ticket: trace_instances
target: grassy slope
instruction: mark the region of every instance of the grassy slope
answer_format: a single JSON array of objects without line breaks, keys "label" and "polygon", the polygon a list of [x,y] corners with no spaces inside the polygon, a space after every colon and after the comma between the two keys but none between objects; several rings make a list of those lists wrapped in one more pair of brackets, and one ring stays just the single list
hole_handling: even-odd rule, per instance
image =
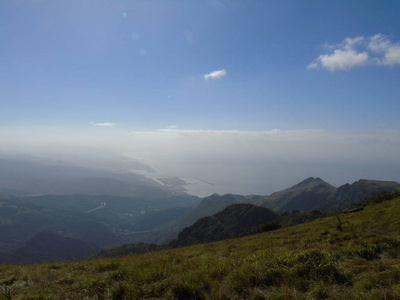
[{"label": "grassy slope", "polygon": [[52,263],[27,266],[0,265],[0,297],[9,295],[16,299],[124,299],[162,298],[171,299],[332,299],[400,299],[400,197],[393,200],[370,206],[359,212],[340,216],[344,231],[336,230],[337,218],[331,217],[317,220],[313,222],[242,238],[183,248],[117,258],[81,261],[66,263]]}]

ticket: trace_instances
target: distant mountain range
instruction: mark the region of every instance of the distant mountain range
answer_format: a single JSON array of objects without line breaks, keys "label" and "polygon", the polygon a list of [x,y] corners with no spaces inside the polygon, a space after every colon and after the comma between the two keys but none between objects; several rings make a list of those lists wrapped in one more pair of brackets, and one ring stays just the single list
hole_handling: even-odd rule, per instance
[{"label": "distant mountain range", "polygon": [[319,209],[332,211],[337,209],[346,207],[353,202],[361,200],[368,196],[374,192],[378,192],[382,190],[392,191],[396,189],[400,191],[400,184],[393,181],[388,181],[368,180],[362,179],[352,184],[346,184],[336,188],[319,178],[311,177],[289,188],[272,194],[268,196],[253,196],[249,203],[269,208],[280,211],[303,210],[302,211]]},{"label": "distant mountain range", "polygon": [[391,191],[396,189],[400,190],[400,183],[388,181],[366,180],[362,179],[352,184],[346,184],[338,188],[336,188],[319,178],[310,177],[291,187],[267,196],[251,195],[253,196],[246,196],[230,194],[220,195],[216,194],[203,198],[200,204],[184,215],[170,222],[163,225],[151,232],[146,232],[132,237],[132,242],[149,242],[164,243],[177,237],[179,232],[184,228],[191,225],[199,219],[219,212],[229,205],[243,203],[256,205],[282,212],[289,211],[305,211],[322,210],[333,211],[338,209],[347,207],[351,203],[361,200],[373,193],[383,190]]},{"label": "distant mountain range", "polygon": [[[62,253],[61,249],[69,249],[67,245],[75,245],[79,251],[73,253],[74,257],[85,256],[94,249],[102,249],[125,244],[124,253],[132,252],[145,252],[149,249],[160,249],[154,243],[165,244],[170,247],[200,243],[247,235],[265,223],[276,222],[283,226],[288,226],[311,220],[324,215],[323,211],[333,211],[365,198],[374,192],[400,190],[400,184],[395,182],[362,179],[352,184],[346,184],[337,188],[318,178],[311,177],[287,189],[268,195],[255,195],[247,196],[231,194],[220,195],[214,194],[203,199],[185,193],[171,185],[162,185],[141,175],[118,173],[56,164],[50,165],[34,162],[0,159],[0,261],[21,262],[43,261],[47,259],[58,260],[69,259],[68,253]],[[42,250],[36,253],[40,244],[47,249],[54,248],[57,256]],[[24,253],[25,257],[22,261],[20,253]]]}]

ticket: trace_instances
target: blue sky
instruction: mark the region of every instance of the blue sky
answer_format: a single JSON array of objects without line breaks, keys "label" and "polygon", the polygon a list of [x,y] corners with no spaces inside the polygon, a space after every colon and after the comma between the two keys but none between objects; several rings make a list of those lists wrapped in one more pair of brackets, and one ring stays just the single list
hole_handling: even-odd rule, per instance
[{"label": "blue sky", "polygon": [[[293,182],[314,171],[329,175],[331,180],[337,183],[360,176],[390,179],[398,170],[399,153],[400,65],[400,1],[233,1],[216,0],[194,1],[127,1],[88,0],[80,1],[12,0],[0,2],[0,138],[11,148],[26,149],[54,144],[109,147],[163,167],[170,173],[176,172],[171,163],[185,165],[178,171],[184,175],[206,174],[211,171],[188,168],[201,157],[209,161],[218,161],[220,170],[245,156],[268,163],[284,152],[282,148],[288,142],[291,150],[287,155],[300,172],[280,185]],[[327,140],[324,145],[339,145],[345,140],[360,141],[339,152],[341,156],[324,149],[326,156],[320,158],[321,169],[304,171],[297,165],[316,157],[315,153],[306,158],[297,152],[296,148],[307,153],[293,138],[292,131],[299,137],[311,137],[308,143],[321,144],[321,133]],[[351,157],[368,146],[364,159],[356,165],[362,169],[343,179],[343,169],[332,170],[333,161]],[[389,173],[375,169],[382,157],[392,166]],[[254,142],[271,133],[281,135],[279,141]],[[391,154],[366,142],[375,143],[383,139]],[[230,161],[217,160],[227,156],[228,147],[238,148]],[[205,152],[192,156],[194,143]],[[221,147],[213,152],[210,143]],[[276,151],[265,160],[261,156]],[[365,165],[373,159],[373,165]],[[260,176],[268,176],[258,170]]]}]

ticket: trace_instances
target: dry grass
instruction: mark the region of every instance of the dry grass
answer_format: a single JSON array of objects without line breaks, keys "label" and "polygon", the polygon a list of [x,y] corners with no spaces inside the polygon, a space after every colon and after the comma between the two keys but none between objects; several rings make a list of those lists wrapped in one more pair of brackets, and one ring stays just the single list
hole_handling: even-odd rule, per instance
[{"label": "dry grass", "polygon": [[313,222],[241,238],[183,248],[117,258],[90,260],[62,263],[52,263],[23,266],[0,265],[0,299],[201,299],[400,299],[400,198],[367,207],[363,211],[340,216],[343,226],[343,231],[337,230],[337,217],[322,218]]}]

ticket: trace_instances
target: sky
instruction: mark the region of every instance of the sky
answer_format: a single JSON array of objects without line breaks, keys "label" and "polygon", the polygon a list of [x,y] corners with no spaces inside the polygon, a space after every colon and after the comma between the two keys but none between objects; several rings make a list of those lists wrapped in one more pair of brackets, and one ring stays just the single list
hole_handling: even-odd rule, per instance
[{"label": "sky", "polygon": [[1,0],[0,5],[0,138],[2,151],[42,153],[89,146],[94,151],[114,151],[145,162],[162,174],[170,176],[195,177],[213,184],[213,191],[221,193],[267,194],[296,183],[310,176],[319,177],[336,186],[362,178],[400,181],[400,1],[332,1],[188,0],[144,1],[128,0]]}]

